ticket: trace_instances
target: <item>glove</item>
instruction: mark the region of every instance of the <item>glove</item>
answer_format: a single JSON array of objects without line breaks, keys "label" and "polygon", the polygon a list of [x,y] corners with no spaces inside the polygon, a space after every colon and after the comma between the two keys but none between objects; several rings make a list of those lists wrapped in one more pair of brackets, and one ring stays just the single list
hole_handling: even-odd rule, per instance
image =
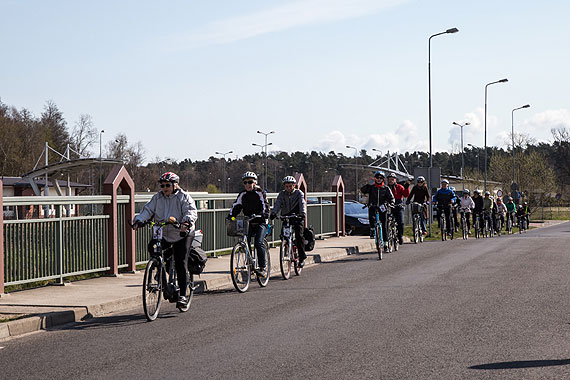
[{"label": "glove", "polygon": [[233,216],[230,214],[228,214],[225,219],[227,220],[231,220]]},{"label": "glove", "polygon": [[271,213],[270,215],[270,219],[273,220],[276,218],[276,214],[275,213]]}]

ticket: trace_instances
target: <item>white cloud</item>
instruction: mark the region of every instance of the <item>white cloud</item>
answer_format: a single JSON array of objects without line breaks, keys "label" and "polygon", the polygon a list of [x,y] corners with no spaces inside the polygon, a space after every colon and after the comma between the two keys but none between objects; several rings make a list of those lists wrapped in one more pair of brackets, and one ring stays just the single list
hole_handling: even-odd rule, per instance
[{"label": "white cloud", "polygon": [[228,43],[306,25],[318,24],[359,17],[370,14],[404,3],[410,0],[303,0],[287,3],[280,6],[210,23],[203,28],[188,36],[182,37],[182,41],[176,43],[192,47]]},{"label": "white cloud", "polygon": [[389,132],[382,134],[373,134],[365,136],[360,136],[352,134],[346,135],[340,131],[332,131],[317,143],[315,149],[319,151],[326,152],[333,151],[347,155],[354,155],[354,150],[345,147],[348,145],[369,151],[369,154],[373,155],[372,148],[380,150],[384,154],[388,151],[392,152],[421,151],[425,151],[429,148],[427,141],[418,139],[418,128],[410,121],[405,119],[394,132]]},{"label": "white cloud", "polygon": [[[463,128],[464,146],[467,147],[467,144],[471,144],[475,146],[484,146],[484,132],[485,128],[484,115],[484,108],[478,108],[471,112],[465,113],[463,117],[455,121],[462,124],[471,123]],[[461,141],[461,127],[451,124],[448,131],[449,135],[448,142],[452,147],[456,146],[460,147]],[[487,146],[492,145],[491,140],[491,136],[496,136],[495,130],[497,129],[498,123],[498,118],[495,116],[487,114]],[[497,136],[493,139],[497,140]]]},{"label": "white cloud", "polygon": [[539,137],[539,139],[544,139],[546,134],[550,134],[551,128],[565,128],[570,129],[570,111],[567,109],[559,109],[557,110],[547,110],[543,112],[535,114],[529,119],[524,120],[522,123],[518,123],[515,127],[515,135],[517,131]]}]

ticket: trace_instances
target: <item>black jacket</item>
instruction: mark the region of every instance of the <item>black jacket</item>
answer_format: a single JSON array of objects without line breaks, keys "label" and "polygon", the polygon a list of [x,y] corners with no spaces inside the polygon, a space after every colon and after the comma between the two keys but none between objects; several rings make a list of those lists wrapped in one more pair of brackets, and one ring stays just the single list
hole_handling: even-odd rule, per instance
[{"label": "black jacket", "polygon": [[[230,216],[237,216],[242,210],[244,215],[248,216],[255,215],[262,215],[263,219],[267,219],[269,215],[269,205],[267,201],[265,192],[258,185],[250,192],[244,190],[240,192],[230,211]],[[256,222],[264,222],[261,220],[256,220]]]},{"label": "black jacket", "polygon": [[380,206],[384,204],[390,207],[394,207],[394,197],[392,192],[388,186],[376,187],[375,185],[367,184],[360,189],[362,193],[370,195],[369,196],[368,204],[374,206]]},{"label": "black jacket", "polygon": [[414,201],[415,202],[423,204],[424,203],[430,200],[429,189],[428,191],[427,186],[421,187],[415,185],[410,192],[410,194],[407,199],[407,203]]}]

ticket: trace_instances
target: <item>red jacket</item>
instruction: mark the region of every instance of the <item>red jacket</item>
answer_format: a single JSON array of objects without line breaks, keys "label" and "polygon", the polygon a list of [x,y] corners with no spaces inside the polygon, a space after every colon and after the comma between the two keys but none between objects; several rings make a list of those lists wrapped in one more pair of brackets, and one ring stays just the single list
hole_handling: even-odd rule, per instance
[{"label": "red jacket", "polygon": [[407,183],[405,187],[400,184],[396,183],[394,186],[390,186],[394,196],[395,201],[401,200],[400,201],[409,196],[410,192],[409,186]]}]

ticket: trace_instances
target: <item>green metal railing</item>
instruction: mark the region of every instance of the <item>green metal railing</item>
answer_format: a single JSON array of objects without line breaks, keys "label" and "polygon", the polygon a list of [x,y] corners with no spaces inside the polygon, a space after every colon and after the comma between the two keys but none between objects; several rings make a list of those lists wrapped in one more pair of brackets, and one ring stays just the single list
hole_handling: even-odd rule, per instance
[{"label": "green metal railing", "polygon": [[[21,210],[13,215],[25,215],[24,209],[31,206],[40,207],[48,205],[55,210],[55,218],[4,220],[4,259],[5,285],[14,285],[32,282],[56,279],[61,282],[66,277],[109,270],[108,255],[108,225],[109,215],[103,214],[103,206],[111,203],[111,196],[89,196],[61,197],[57,196],[33,197],[3,197],[4,209]],[[235,244],[236,238],[226,236],[225,218],[238,194],[192,194],[199,208],[196,228],[203,231],[203,250],[212,255],[228,250]],[[325,236],[334,234],[336,204],[322,202],[334,197],[336,193],[314,193],[309,195],[317,198],[319,203],[308,205],[308,223],[312,225],[317,236]],[[118,227],[118,255],[119,269],[127,266],[126,232],[128,195],[118,195],[117,199]],[[147,245],[151,238],[151,227],[138,229],[135,234],[136,264],[145,263],[148,259]],[[135,195],[136,210],[138,210],[151,198],[153,194]],[[270,239],[273,244],[278,241],[281,225],[280,220],[275,220],[272,234]],[[77,216],[66,216],[64,209],[74,204]],[[272,206],[278,194],[268,194],[268,200]]]}]

